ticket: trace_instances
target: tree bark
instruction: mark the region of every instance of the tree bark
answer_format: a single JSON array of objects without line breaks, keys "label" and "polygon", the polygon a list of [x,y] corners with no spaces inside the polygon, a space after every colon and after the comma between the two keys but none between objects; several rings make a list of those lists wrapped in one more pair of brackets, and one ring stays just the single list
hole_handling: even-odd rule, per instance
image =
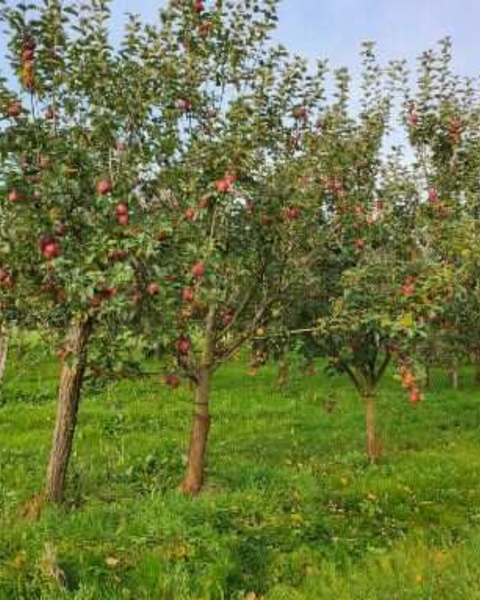
[{"label": "tree bark", "polygon": [[364,397],[366,414],[366,449],[368,460],[372,463],[376,463],[380,457],[380,444],[376,432],[376,415],[375,398],[373,392],[370,390],[365,393]]},{"label": "tree bark", "polygon": [[10,332],[8,327],[3,323],[0,328],[0,388],[2,384],[5,371],[9,345],[10,339]]},{"label": "tree bark", "polygon": [[288,384],[290,377],[289,352],[288,345],[282,352],[279,360],[279,364],[277,376],[276,381],[277,388],[282,389]]},{"label": "tree bark", "polygon": [[459,365],[458,360],[456,357],[453,361],[451,372],[452,387],[454,390],[458,390],[459,386]]},{"label": "tree bark", "polygon": [[209,410],[209,403],[211,379],[212,375],[209,367],[201,366],[198,371],[194,400],[194,410],[186,474],[181,486],[182,491],[188,495],[193,496],[199,493],[202,489],[205,475],[205,462],[208,438],[211,422],[211,416]]},{"label": "tree bark", "polygon": [[82,322],[73,324],[68,334],[66,344],[67,356],[62,367],[58,392],[56,420],[51,451],[47,473],[45,488],[45,501],[57,503],[62,503],[65,498],[66,476],[72,449],[82,385],[86,368],[88,343],[92,328],[92,320],[88,318]]}]

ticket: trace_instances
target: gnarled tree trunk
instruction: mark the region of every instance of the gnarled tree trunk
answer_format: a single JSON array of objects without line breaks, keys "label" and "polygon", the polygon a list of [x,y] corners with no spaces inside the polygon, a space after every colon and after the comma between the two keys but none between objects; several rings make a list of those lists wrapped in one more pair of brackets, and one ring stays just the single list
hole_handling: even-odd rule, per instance
[{"label": "gnarled tree trunk", "polygon": [[9,345],[10,339],[10,332],[8,327],[3,323],[0,328],[0,388],[2,384],[5,371]]},{"label": "gnarled tree trunk", "polygon": [[377,438],[376,425],[376,414],[375,397],[373,391],[369,390],[365,392],[364,396],[366,415],[366,449],[368,460],[372,463],[377,462],[380,457],[381,452],[379,439]]},{"label": "gnarled tree trunk", "polygon": [[57,411],[52,447],[49,462],[45,487],[45,501],[60,503],[64,502],[67,470],[72,449],[82,385],[86,368],[88,343],[92,328],[92,320],[88,317],[83,322],[72,324],[66,342],[67,355],[62,367],[58,392]]},{"label": "gnarled tree trunk", "polygon": [[212,374],[208,367],[203,366],[198,369],[196,386],[194,398],[194,410],[190,441],[186,474],[181,487],[182,491],[186,494],[191,495],[197,495],[202,488],[205,472],[205,463],[207,446],[211,420],[209,408],[210,387]]}]

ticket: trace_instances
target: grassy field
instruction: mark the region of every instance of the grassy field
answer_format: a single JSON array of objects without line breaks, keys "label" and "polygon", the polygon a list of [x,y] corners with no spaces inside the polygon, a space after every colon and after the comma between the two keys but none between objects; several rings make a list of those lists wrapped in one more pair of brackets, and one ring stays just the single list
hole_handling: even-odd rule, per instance
[{"label": "grassy field", "polygon": [[[25,362],[12,354],[0,403],[0,599],[154,600],[215,599],[241,600],[404,599],[480,599],[480,395],[469,372],[464,374],[460,391],[454,393],[439,373],[425,403],[412,407],[390,374],[386,379],[379,404],[379,424],[386,456],[380,465],[371,467],[365,461],[362,405],[354,396],[347,381],[320,374],[306,379],[295,373],[287,390],[275,391],[273,367],[250,379],[243,364],[233,364],[218,374],[214,396],[208,483],[203,494],[194,500],[182,497],[176,489],[183,472],[191,409],[186,386],[172,393],[154,379],[120,383],[100,391],[89,387],[84,398],[69,483],[69,507],[65,511],[49,508],[33,523],[20,517],[24,502],[41,489],[54,417],[56,363],[35,361],[35,369],[27,372]],[[324,401],[333,401],[336,409],[327,412]]]}]

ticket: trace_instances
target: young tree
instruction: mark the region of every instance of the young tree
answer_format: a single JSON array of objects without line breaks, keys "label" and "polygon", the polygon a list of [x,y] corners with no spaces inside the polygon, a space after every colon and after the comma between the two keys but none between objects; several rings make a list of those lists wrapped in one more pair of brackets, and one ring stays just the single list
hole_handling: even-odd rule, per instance
[{"label": "young tree", "polygon": [[64,500],[66,475],[73,442],[82,384],[86,369],[89,343],[113,320],[117,326],[128,323],[136,303],[138,287],[142,285],[138,267],[142,257],[160,253],[158,242],[148,235],[148,224],[155,209],[143,207],[136,192],[146,174],[145,169],[151,161],[152,142],[147,133],[153,122],[154,90],[149,87],[148,68],[143,55],[143,30],[137,20],[131,19],[119,51],[111,49],[108,38],[109,7],[105,2],[63,2],[52,0],[34,7],[19,2],[9,6],[2,2],[1,23],[7,28],[9,53],[10,77],[1,80],[0,101],[4,124],[0,132],[1,179],[0,236],[3,279],[2,286],[23,316],[21,323],[57,333],[63,338],[56,421],[44,492],[45,500],[59,502]]},{"label": "young tree", "polygon": [[[167,301],[177,315],[165,343],[174,358],[172,369],[188,378],[194,387],[194,409],[187,469],[182,488],[186,494],[197,494],[203,485],[207,444],[211,420],[210,398],[214,373],[257,334],[283,306],[316,250],[309,223],[321,217],[321,209],[305,176],[305,158],[315,130],[315,120],[322,97],[323,63],[314,74],[308,73],[305,61],[289,57],[283,48],[270,47],[269,36],[276,23],[276,0],[268,0],[255,4],[242,0],[234,4],[218,3],[211,10],[188,3],[173,2],[163,14],[161,26],[151,32],[158,49],[159,72],[167,72],[170,79],[169,96],[159,102],[158,126],[170,130],[170,150],[159,153],[157,174],[150,191],[166,206],[159,235],[176,256],[166,287]],[[178,380],[171,374],[166,383],[177,386]]]}]

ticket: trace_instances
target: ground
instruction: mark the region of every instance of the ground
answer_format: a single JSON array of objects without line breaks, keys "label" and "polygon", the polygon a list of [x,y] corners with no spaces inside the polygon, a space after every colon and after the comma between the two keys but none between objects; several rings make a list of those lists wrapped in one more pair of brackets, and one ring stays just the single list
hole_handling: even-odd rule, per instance
[{"label": "ground", "polygon": [[463,600],[480,598],[480,392],[466,369],[458,392],[450,391],[447,378],[436,372],[433,388],[421,405],[413,406],[389,372],[379,398],[379,427],[383,440],[384,459],[377,467],[368,465],[364,456],[363,406],[342,377],[329,377],[320,369],[316,377],[304,377],[296,370],[287,389],[276,391],[274,366],[268,367],[256,377],[249,377],[241,360],[218,372],[213,395],[213,421],[207,485],[203,493],[193,500],[181,496],[177,488],[183,472],[191,411],[187,385],[176,391],[167,390],[158,377],[119,383],[101,390],[89,385],[83,402],[69,482],[67,509],[47,508],[36,521],[22,516],[26,501],[41,490],[54,418],[55,375],[59,366],[55,360],[12,351],[0,404],[0,599],[153,600],[239,600],[406,599]]}]

